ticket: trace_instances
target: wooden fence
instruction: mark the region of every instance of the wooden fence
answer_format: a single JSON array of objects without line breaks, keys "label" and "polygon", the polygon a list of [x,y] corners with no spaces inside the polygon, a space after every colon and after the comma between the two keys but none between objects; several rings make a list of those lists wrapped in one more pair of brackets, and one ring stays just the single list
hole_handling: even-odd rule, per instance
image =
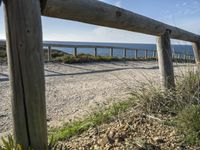
[{"label": "wooden fence", "polygon": [[[87,52],[85,51],[89,50],[93,50],[93,53],[94,57],[101,56],[101,52],[104,52],[109,51],[109,55],[105,55],[108,56],[112,57],[129,58],[135,58],[133,59],[143,58],[144,60],[150,58],[157,58],[157,50],[150,49],[134,48],[118,46],[112,46],[96,45],[90,44],[92,45],[82,44],[65,44],[63,41],[61,45],[60,42],[50,41],[52,42],[44,42],[43,45],[43,49],[47,51],[47,57],[45,58],[45,62],[49,61],[53,61],[51,56],[53,51],[55,50],[55,51],[67,53],[65,50],[60,50],[63,49],[72,49],[72,53],[71,54],[76,57],[78,54],[80,49],[82,54],[86,54]],[[184,53],[176,52],[172,53],[172,57],[174,60],[188,62],[195,61],[194,55],[187,53],[189,52],[184,51]],[[4,48],[6,47],[6,43],[4,40],[0,40],[0,47]],[[123,54],[120,56],[113,55],[115,54],[115,50],[119,50],[122,51]],[[131,50],[132,55],[127,56],[128,51],[130,52]],[[99,51],[99,56],[98,54]]]},{"label": "wooden fence", "polygon": [[[83,54],[86,53],[83,51],[89,49],[94,51],[93,53],[94,57],[98,56],[98,53],[104,51],[104,52],[109,50],[109,54],[108,56],[112,57],[131,58],[137,59],[140,58],[146,59],[151,58],[157,58],[157,50],[144,49],[124,47],[112,46],[104,46],[86,45],[76,45],[58,44],[44,44],[45,47],[47,47],[48,55],[47,61],[51,61],[52,60],[51,56],[51,52],[54,48],[57,52],[58,51],[64,52],[63,51],[58,49],[61,48],[68,48],[73,49],[72,55],[76,57],[78,54],[79,49],[80,49]],[[178,61],[181,60],[187,62],[191,61],[195,61],[194,56],[185,52],[186,53],[180,53],[176,52],[171,54],[173,59]],[[121,50],[123,54],[121,55],[123,56],[117,56],[113,54],[115,54],[115,50]],[[134,55],[127,55],[128,51],[132,53]],[[102,55],[100,54],[99,54],[100,57]],[[83,50],[81,50],[81,49],[85,49]],[[140,52],[140,56],[139,54]]]},{"label": "wooden fence", "polygon": [[[104,26],[152,35],[157,36],[157,49],[159,65],[163,87],[167,89],[175,89],[173,65],[172,64],[172,52],[170,38],[193,42],[193,45],[196,63],[200,64],[200,36],[178,28],[157,21],[121,8],[104,3],[97,0],[17,0],[4,0],[5,10],[5,17],[7,37],[7,48],[10,72],[10,81],[12,89],[12,103],[14,130],[15,142],[21,144],[24,149],[28,149],[28,147],[38,150],[47,150],[47,134],[46,115],[45,92],[44,76],[43,57],[42,36],[41,15],[64,19],[68,19],[92,24]],[[114,52],[111,49],[111,54]],[[74,52],[75,56],[77,51]]]}]

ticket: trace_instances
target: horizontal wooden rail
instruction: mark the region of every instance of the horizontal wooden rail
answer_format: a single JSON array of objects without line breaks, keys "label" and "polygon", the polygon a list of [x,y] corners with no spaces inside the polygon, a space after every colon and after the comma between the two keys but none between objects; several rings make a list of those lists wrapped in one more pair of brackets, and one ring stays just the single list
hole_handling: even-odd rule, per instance
[{"label": "horizontal wooden rail", "polygon": [[41,0],[41,1],[43,7],[42,14],[45,16],[58,18],[71,20],[83,22],[97,25],[115,28],[120,29],[152,35],[156,36],[160,36],[166,32],[166,30],[170,30],[170,37],[174,39],[184,40],[185,41],[196,42],[200,40],[200,36],[190,32],[181,29],[155,20],[138,14],[132,12],[115,6],[107,4],[103,2],[96,0]]}]

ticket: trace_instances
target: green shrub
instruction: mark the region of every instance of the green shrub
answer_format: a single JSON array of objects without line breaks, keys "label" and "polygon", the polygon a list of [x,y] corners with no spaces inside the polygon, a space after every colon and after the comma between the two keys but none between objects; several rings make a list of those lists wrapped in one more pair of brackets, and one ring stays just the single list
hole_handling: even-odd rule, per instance
[{"label": "green shrub", "polygon": [[75,63],[81,63],[96,62],[103,62],[118,61],[121,59],[113,57],[105,56],[99,56],[95,57],[89,54],[80,54],[76,56],[77,57],[70,55],[65,55],[56,57],[55,60],[59,62],[68,63],[70,64]]},{"label": "green shrub", "polygon": [[176,98],[178,98],[185,102],[185,104],[189,105],[190,104],[196,104],[200,103],[198,102],[200,98],[200,72],[199,72],[189,71],[191,72],[187,72],[189,73],[183,77],[183,79],[178,82],[177,83],[177,90],[176,90],[178,97]]},{"label": "green shrub", "polygon": [[3,146],[0,146],[0,150],[22,150],[22,148],[19,144],[15,146],[14,141],[12,137],[12,136],[9,135],[7,139],[3,138],[2,139]]},{"label": "green shrub", "polygon": [[[17,144],[15,144],[12,136],[10,135],[8,135],[7,139],[3,138],[2,137],[2,141],[3,145],[0,145],[0,150],[23,150],[23,149],[20,144],[15,145]],[[48,150],[66,150],[66,146],[63,144],[58,143],[53,137],[54,136],[52,136],[49,141],[48,148]],[[34,150],[31,148],[29,148],[29,150]]]},{"label": "green shrub", "polygon": [[107,109],[97,112],[85,119],[80,121],[76,121],[71,123],[65,124],[63,127],[59,128],[56,129],[56,128],[50,130],[50,134],[55,138],[55,141],[62,141],[67,139],[73,136],[78,135],[92,127],[99,125],[103,123],[110,122],[118,113],[127,109],[131,107],[135,104],[133,100],[128,100],[130,101],[127,101],[115,104]]},{"label": "green shrub", "polygon": [[0,58],[6,58],[7,56],[6,51],[0,51]]},{"label": "green shrub", "polygon": [[165,113],[176,114],[180,111],[186,107],[190,105],[195,105],[199,103],[200,95],[200,73],[198,72],[191,71],[186,74],[181,80],[177,81],[177,84],[176,89],[170,90],[163,90],[159,87],[153,84],[143,84],[139,87],[133,93],[133,97],[138,100],[138,103],[141,108],[149,113]]},{"label": "green shrub", "polygon": [[137,100],[138,102],[138,106],[142,108],[141,109],[148,113],[168,113],[173,114],[177,112],[179,104],[179,101],[175,98],[175,94],[174,91],[169,91],[171,90],[165,91],[164,91],[159,87],[151,85],[152,86],[148,85],[146,86],[142,86],[132,93],[133,94],[133,98]]},{"label": "green shrub", "polygon": [[63,57],[65,54],[61,52],[52,52],[51,55],[52,58]]},{"label": "green shrub", "polygon": [[193,105],[189,106],[180,112],[177,118],[177,127],[178,131],[184,134],[185,136],[185,141],[191,144],[200,145],[200,105]]}]

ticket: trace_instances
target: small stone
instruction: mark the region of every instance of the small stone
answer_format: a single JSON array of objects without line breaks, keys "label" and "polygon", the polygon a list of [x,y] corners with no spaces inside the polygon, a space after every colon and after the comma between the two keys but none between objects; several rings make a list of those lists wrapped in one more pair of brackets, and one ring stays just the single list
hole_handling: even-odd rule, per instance
[{"label": "small stone", "polygon": [[111,130],[108,134],[109,139],[110,138],[114,138],[115,134],[116,134],[116,130],[115,129]]},{"label": "small stone", "polygon": [[156,137],[152,139],[158,144],[162,144],[165,143],[164,139],[160,137]]},{"label": "small stone", "polygon": [[144,143],[143,148],[142,146],[143,150],[160,150],[160,147],[157,146],[150,143]]},{"label": "small stone", "polygon": [[104,146],[108,143],[109,143],[107,136],[104,136],[103,138],[98,141],[98,143],[99,145]]}]

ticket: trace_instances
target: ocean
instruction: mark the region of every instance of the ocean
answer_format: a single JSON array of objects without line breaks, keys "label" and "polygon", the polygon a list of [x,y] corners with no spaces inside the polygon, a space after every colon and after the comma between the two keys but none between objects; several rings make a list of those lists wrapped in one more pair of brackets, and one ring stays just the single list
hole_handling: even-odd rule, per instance
[{"label": "ocean", "polygon": [[[154,50],[156,50],[156,45],[154,44],[140,44],[122,43],[105,43],[87,42],[59,42],[51,41],[47,41],[43,43],[53,44],[57,44],[74,45],[82,45],[101,46],[107,46],[120,47],[124,47],[132,49],[142,49],[151,50],[148,53],[148,56],[153,56],[153,51]],[[192,55],[193,57],[193,50],[191,45],[172,45],[172,51],[175,55],[176,53]],[[94,48],[78,48],[77,51],[78,54],[82,54],[82,53],[86,54],[90,54],[93,55],[94,53]],[[110,54],[110,52],[108,48],[98,48],[97,54],[101,56],[109,56]],[[120,49],[114,48],[113,52],[113,56],[116,57],[123,57],[123,49]],[[52,49],[57,49],[61,51],[66,52],[70,54],[73,54],[73,48],[68,48],[52,47]],[[135,57],[135,52],[132,50],[127,50],[127,57],[130,58]],[[145,56],[145,52],[143,51],[138,51],[138,57],[143,57]]]}]

